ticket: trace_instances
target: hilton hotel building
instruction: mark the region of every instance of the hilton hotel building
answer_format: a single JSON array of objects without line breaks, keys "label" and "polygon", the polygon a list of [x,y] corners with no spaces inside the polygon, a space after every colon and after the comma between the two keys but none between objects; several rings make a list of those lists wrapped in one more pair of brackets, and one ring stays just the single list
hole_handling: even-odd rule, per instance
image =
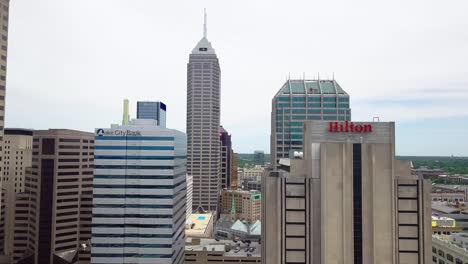
[{"label": "hilton hotel building", "polygon": [[328,121],[307,121],[304,125],[304,152],[297,155],[295,159],[280,159],[278,171],[271,171],[263,180],[263,222],[262,247],[263,263],[268,264],[298,263],[311,264],[389,263],[422,264],[431,262],[430,183],[410,174],[410,164],[395,159],[395,123],[359,123]]}]

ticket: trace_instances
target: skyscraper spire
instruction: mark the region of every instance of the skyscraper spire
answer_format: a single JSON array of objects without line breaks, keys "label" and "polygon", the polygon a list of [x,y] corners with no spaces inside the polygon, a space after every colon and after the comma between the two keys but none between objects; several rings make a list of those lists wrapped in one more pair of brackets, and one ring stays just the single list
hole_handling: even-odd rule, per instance
[{"label": "skyscraper spire", "polygon": [[207,38],[207,18],[206,7],[204,10],[204,26],[203,37],[206,38]]}]

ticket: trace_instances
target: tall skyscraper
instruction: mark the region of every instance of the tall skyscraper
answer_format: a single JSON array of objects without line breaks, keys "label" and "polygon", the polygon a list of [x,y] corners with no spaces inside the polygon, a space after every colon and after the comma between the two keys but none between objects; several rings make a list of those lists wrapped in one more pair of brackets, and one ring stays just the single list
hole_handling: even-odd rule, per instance
[{"label": "tall skyscraper", "polygon": [[[5,93],[6,87],[7,65],[8,36],[9,8],[9,0],[0,0],[0,24],[2,28],[0,32],[1,32],[0,46],[1,47],[0,54],[0,175],[4,174],[2,171],[3,163],[3,159],[1,155],[3,147],[3,132],[4,128],[5,106]],[[5,219],[5,194],[3,194],[2,177],[0,176],[0,256],[3,252],[5,230],[4,229]]]},{"label": "tall skyscraper", "polygon": [[32,151],[33,131],[24,129],[6,129],[4,130],[3,167],[3,183],[5,203],[4,217],[5,221],[5,242],[4,251],[5,255],[12,256],[13,252],[14,224],[15,226],[15,200],[16,194],[21,193],[25,191],[25,185],[26,169],[31,167],[32,163]]},{"label": "tall skyscraper", "polygon": [[92,182],[93,178],[94,137],[92,133],[71,130],[57,129],[33,131],[33,143],[32,168],[26,172],[24,193],[18,193],[16,199],[14,242],[13,252],[14,263],[32,263],[36,264],[51,263],[89,263],[89,254],[81,245],[88,244],[91,237]]},{"label": "tall skyscraper", "polygon": [[187,168],[188,174],[192,175],[194,183],[193,188],[193,204],[194,210],[216,211],[219,198],[220,188],[220,143],[218,131],[220,124],[220,67],[215,51],[207,38],[206,23],[206,15],[205,13],[204,35],[193,50],[189,57],[189,62],[187,66],[187,120],[188,158]]},{"label": "tall skyscraper", "polygon": [[302,263],[311,264],[342,263],[357,264],[368,263],[391,264],[395,263],[418,264],[431,263],[431,232],[430,182],[411,174],[411,163],[395,160],[395,136],[394,123],[353,123],[345,121],[306,121],[304,131],[304,155],[297,155],[295,159],[280,159],[279,169],[264,177],[262,182],[263,206],[262,262],[267,264]]},{"label": "tall skyscraper", "polygon": [[338,84],[335,80],[287,80],[286,82],[274,97],[272,101],[271,136],[271,163],[275,168],[280,158],[288,158],[290,155],[290,151],[297,151],[302,149],[303,125],[304,121],[309,120],[351,120],[351,111],[349,103],[349,96]]},{"label": "tall skyscraper", "polygon": [[232,158],[231,160],[232,148],[231,136],[221,125],[220,128],[219,133],[220,137],[221,153],[221,188],[224,189],[226,188],[229,189],[231,188],[231,166]]},{"label": "tall skyscraper", "polygon": [[137,101],[137,119],[151,119],[156,120],[158,125],[162,127],[166,127],[166,105],[162,102]]},{"label": "tall skyscraper", "polygon": [[185,134],[179,131],[158,126],[155,120],[138,120],[133,120],[126,126],[113,125],[106,129],[96,129],[95,156],[92,243],[91,263],[95,264],[108,263],[144,263],[177,264],[183,263],[185,236],[184,230],[186,217],[186,138]]}]

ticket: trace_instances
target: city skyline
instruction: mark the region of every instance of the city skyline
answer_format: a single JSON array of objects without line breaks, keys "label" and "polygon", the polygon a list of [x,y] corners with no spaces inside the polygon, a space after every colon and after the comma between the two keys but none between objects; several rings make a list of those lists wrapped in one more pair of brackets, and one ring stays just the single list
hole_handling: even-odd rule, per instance
[{"label": "city skyline", "polygon": [[[364,1],[351,5],[337,0],[312,6],[303,0],[294,5],[262,2],[247,5],[219,3],[207,0],[200,3],[186,3],[187,9],[180,10],[178,3],[159,4],[148,1],[140,1],[131,5],[123,1],[109,1],[70,3],[54,0],[37,2],[30,1],[12,2],[10,9],[11,32],[9,36],[8,83],[6,126],[40,129],[51,127],[61,127],[89,131],[103,123],[120,123],[121,99],[126,98],[133,102],[139,100],[160,100],[171,106],[168,116],[168,126],[185,131],[185,71],[186,55],[193,47],[193,41],[200,37],[203,7],[210,13],[210,37],[223,64],[223,72],[221,102],[222,108],[221,123],[233,135],[233,148],[242,153],[263,150],[269,153],[270,100],[291,71],[291,78],[301,78],[304,71],[307,78],[317,77],[318,71],[324,79],[333,77],[352,95],[353,120],[371,121],[373,116],[379,116],[381,121],[397,121],[397,155],[467,155],[468,107],[465,103],[467,97],[468,78],[466,72],[466,28],[468,20],[463,13],[466,2],[456,1],[449,5],[433,1],[420,6],[418,1],[407,3],[400,1],[381,5]],[[41,118],[33,119],[24,108],[25,104],[32,109],[42,109]],[[284,12],[297,14],[290,20],[277,19]],[[331,11],[311,15],[312,8]],[[31,38],[41,39],[32,45]],[[277,38],[282,34],[291,38]]]}]

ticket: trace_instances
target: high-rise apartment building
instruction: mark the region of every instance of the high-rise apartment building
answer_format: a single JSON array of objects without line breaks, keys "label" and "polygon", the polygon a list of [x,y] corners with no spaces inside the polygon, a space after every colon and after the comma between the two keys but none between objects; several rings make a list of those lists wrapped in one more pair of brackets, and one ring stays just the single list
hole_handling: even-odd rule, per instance
[{"label": "high-rise apartment building", "polygon": [[231,186],[231,165],[232,159],[231,160],[232,149],[232,145],[231,136],[221,125],[219,129],[219,130],[221,158],[221,188],[224,189],[229,189]]},{"label": "high-rise apartment building", "polygon": [[6,87],[7,65],[8,38],[9,16],[9,0],[0,0],[0,26],[2,27],[0,31],[1,32],[0,47],[1,47],[0,54],[0,256],[3,252],[4,241],[5,231],[5,216],[4,216],[6,208],[5,203],[6,195],[2,193],[5,188],[2,185],[3,174],[1,170],[3,166],[3,160],[1,156],[3,145],[3,132],[4,128],[5,106],[5,93]]},{"label": "high-rise apartment building", "polygon": [[329,121],[307,121],[304,126],[304,155],[297,155],[295,159],[280,159],[279,170],[271,172],[262,181],[263,208],[262,261],[267,264],[300,263],[312,264],[339,263],[419,264],[430,263],[431,251],[430,245],[431,231],[430,182],[411,174],[410,162],[395,160],[395,138],[394,123],[360,123]]},{"label": "high-rise apartment building", "polygon": [[16,200],[14,242],[13,253],[14,263],[32,263],[36,264],[51,263],[89,263],[89,254],[82,245],[88,244],[91,236],[91,218],[94,147],[94,134],[85,132],[59,129],[33,131],[32,168],[26,171],[24,192],[16,194]]},{"label": "high-rise apartment building", "polygon": [[179,131],[158,126],[155,120],[133,120],[126,126],[114,125],[110,128],[96,129],[93,213],[92,244],[91,264],[110,263],[144,263],[177,264],[183,263],[185,237],[184,230],[186,215],[186,135]]},{"label": "high-rise apartment building", "polygon": [[26,169],[31,167],[32,159],[32,149],[33,131],[24,129],[4,129],[3,168],[3,182],[5,205],[4,215],[5,223],[4,228],[5,232],[4,239],[4,254],[11,256],[13,253],[13,242],[15,219],[15,198],[17,193],[25,192],[25,185]]},{"label": "high-rise apartment building", "polygon": [[166,105],[162,102],[142,101],[138,101],[137,104],[137,119],[151,119],[156,120],[158,125],[162,127],[166,127]]},{"label": "high-rise apartment building", "polygon": [[192,175],[194,180],[193,193],[193,204],[194,210],[216,211],[217,207],[220,189],[220,142],[218,133],[220,124],[220,67],[215,51],[207,38],[206,29],[206,14],[205,17],[205,24],[203,37],[192,51],[189,57],[189,62],[187,66],[187,137],[188,140],[187,169],[188,174]]},{"label": "high-rise apartment building", "polygon": [[339,85],[335,80],[287,80],[286,82],[274,97],[272,101],[271,128],[271,163],[275,169],[280,158],[286,158],[290,157],[290,151],[297,151],[302,149],[303,138],[303,122],[309,120],[351,120],[351,111],[349,103],[349,96]]}]

